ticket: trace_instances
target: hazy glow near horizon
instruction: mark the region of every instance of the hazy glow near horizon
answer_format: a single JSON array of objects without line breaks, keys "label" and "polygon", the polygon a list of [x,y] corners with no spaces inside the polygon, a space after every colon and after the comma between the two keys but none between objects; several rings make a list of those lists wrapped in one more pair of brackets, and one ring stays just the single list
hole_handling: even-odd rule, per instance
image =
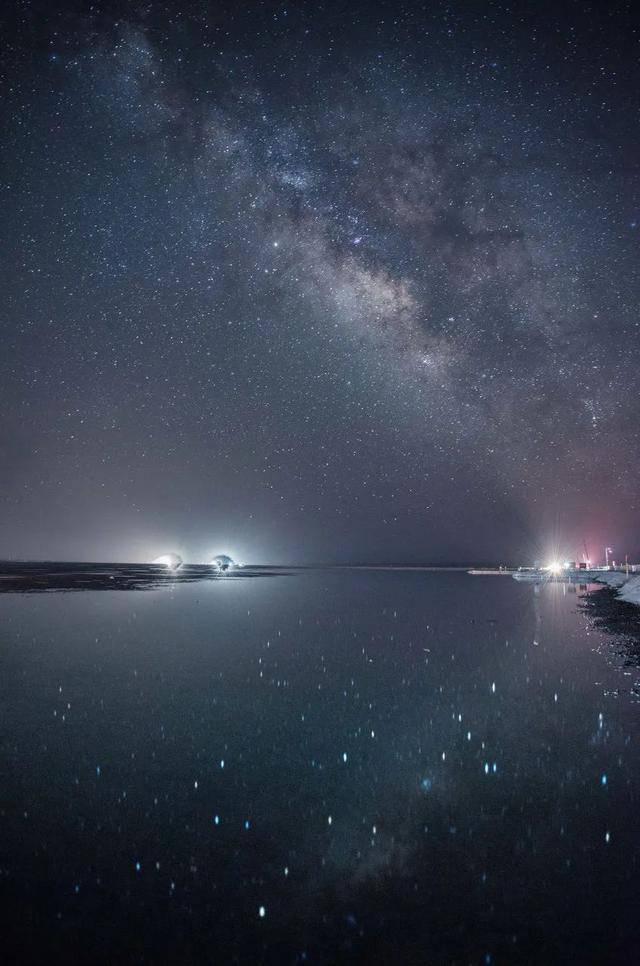
[{"label": "hazy glow near horizon", "polygon": [[157,557],[152,560],[152,564],[165,566],[169,569],[174,570],[178,569],[182,564],[182,558],[176,554],[164,554]]},{"label": "hazy glow near horizon", "polygon": [[219,570],[223,570],[232,569],[236,567],[242,566],[242,564],[237,563],[231,555],[222,553],[224,554],[218,554],[212,558],[209,562],[210,565]]}]

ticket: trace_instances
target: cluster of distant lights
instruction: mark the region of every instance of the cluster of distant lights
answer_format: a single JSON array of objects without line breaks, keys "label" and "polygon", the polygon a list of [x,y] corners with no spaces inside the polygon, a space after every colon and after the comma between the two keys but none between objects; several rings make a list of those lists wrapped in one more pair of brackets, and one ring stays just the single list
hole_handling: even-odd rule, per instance
[{"label": "cluster of distant lights", "polygon": [[[215,571],[221,573],[242,567],[243,564],[236,562],[233,558],[226,554],[218,554],[205,563]],[[183,562],[182,558],[178,554],[172,553],[167,553],[154,558],[151,562],[153,565],[162,566],[171,571],[176,571],[182,566]]]},{"label": "cluster of distant lights", "polygon": [[[555,575],[560,574],[561,572],[570,570],[576,565],[570,561],[559,562],[554,560],[547,565],[544,569]],[[591,566],[591,561],[587,560],[585,562],[587,568]]]},{"label": "cluster of distant lights", "polygon": [[[565,571],[573,570],[578,566],[574,561],[566,560],[562,562],[555,558],[541,569],[549,572],[555,576]],[[614,552],[612,547],[607,546],[604,548],[605,568],[609,568],[611,560],[611,563],[615,569],[615,561],[611,558]],[[592,561],[585,555],[583,564],[580,564],[580,569],[592,569]]]}]

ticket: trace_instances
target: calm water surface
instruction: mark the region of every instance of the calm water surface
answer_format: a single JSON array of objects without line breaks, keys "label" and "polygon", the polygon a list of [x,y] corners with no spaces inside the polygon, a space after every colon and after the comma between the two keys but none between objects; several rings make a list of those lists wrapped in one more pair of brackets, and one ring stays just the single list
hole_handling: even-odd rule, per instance
[{"label": "calm water surface", "polygon": [[602,632],[591,629],[573,588],[522,586],[507,578],[471,578],[467,574],[333,571],[243,581],[223,580],[150,592],[10,595],[1,598],[0,665],[0,890],[4,962],[202,963],[640,963],[639,895],[640,721],[636,674]]}]

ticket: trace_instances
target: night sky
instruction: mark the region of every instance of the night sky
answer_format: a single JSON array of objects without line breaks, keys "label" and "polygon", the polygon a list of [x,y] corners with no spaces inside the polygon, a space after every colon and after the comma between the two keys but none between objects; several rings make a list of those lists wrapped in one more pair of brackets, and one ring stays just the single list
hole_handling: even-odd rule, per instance
[{"label": "night sky", "polygon": [[184,3],[61,3],[12,3],[3,8],[1,221],[0,484],[0,557],[141,561],[171,549],[196,562],[222,550],[252,562],[424,562],[509,560],[525,564],[555,548],[573,557],[586,539],[592,556],[640,554],[638,475],[640,468],[640,204],[639,151],[640,32],[630,4]]}]

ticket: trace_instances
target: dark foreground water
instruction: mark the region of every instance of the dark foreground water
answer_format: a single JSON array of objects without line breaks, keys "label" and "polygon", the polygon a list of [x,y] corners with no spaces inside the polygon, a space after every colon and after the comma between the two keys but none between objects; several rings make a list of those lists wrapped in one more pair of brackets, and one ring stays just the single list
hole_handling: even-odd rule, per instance
[{"label": "dark foreground water", "polygon": [[250,580],[222,580],[151,591],[19,594],[0,597],[0,901],[2,961],[26,963],[296,963],[623,964],[640,962],[640,782],[638,673],[625,665],[618,641],[591,627],[573,587],[519,585],[509,578],[408,572],[316,572]]}]

